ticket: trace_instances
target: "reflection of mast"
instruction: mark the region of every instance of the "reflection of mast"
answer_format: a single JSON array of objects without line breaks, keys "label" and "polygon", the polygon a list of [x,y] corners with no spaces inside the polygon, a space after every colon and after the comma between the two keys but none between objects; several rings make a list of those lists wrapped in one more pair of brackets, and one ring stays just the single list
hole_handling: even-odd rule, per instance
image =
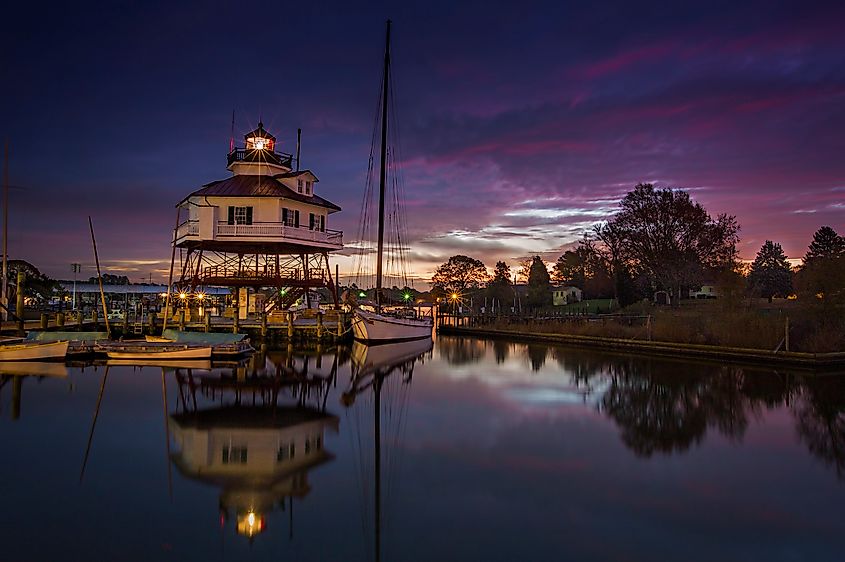
[{"label": "reflection of mast", "polygon": [[109,371],[109,367],[107,365],[101,382],[92,423],[89,434],[82,466],[79,479],[80,485],[83,479],[88,460],[97,421],[107,379]]},{"label": "reflection of mast", "polygon": [[350,387],[341,397],[341,403],[349,408],[353,405],[357,396],[372,388],[374,400],[373,433],[374,437],[374,554],[376,562],[380,561],[381,555],[382,491],[381,466],[382,457],[381,450],[381,393],[385,380],[398,370],[403,373],[402,384],[411,382],[415,363],[431,350],[433,345],[432,340],[415,340],[401,343],[368,346],[355,341],[352,349],[353,371]]}]

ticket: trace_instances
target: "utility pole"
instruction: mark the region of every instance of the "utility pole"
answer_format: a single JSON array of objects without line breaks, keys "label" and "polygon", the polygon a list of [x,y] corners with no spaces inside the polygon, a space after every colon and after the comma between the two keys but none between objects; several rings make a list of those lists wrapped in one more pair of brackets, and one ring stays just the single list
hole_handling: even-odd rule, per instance
[{"label": "utility pole", "polygon": [[72,300],[73,304],[72,308],[75,312],[77,308],[76,299],[76,293],[77,275],[81,270],[81,264],[77,263],[72,263],[72,270],[74,274],[73,287],[73,293]]}]

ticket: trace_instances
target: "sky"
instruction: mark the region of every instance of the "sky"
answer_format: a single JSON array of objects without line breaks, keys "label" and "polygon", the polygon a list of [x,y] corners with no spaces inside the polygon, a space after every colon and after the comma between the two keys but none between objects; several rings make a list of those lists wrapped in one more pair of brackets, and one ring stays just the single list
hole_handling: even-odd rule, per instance
[{"label": "sky", "polygon": [[[751,258],[767,238],[781,243],[790,258],[803,255],[814,231],[825,224],[845,233],[845,4],[838,2],[559,2],[523,4],[486,2],[256,3],[109,2],[100,5],[12,3],[0,24],[0,139],[9,141],[10,258],[28,260],[52,277],[71,278],[71,262],[83,263],[82,278],[95,274],[87,217],[93,217],[103,269],[138,280],[167,278],[176,202],[205,183],[224,178],[233,109],[238,140],[261,119],[287,152],[294,151],[297,126],[303,128],[302,163],[320,178],[315,192],[344,208],[328,222],[352,242],[357,231],[381,71],[385,18],[393,19],[393,54],[412,271],[423,280],[453,254],[467,254],[493,266],[498,259],[513,265],[534,253],[552,261],[597,223],[610,217],[625,193],[640,181],[687,190],[713,214],[735,214],[741,226],[740,257]],[[342,275],[353,267],[350,257],[339,258]]]}]

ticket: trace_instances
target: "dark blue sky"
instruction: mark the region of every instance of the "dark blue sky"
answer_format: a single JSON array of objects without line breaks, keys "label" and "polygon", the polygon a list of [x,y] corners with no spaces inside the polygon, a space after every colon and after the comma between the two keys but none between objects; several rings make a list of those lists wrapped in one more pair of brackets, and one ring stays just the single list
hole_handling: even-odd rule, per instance
[{"label": "dark blue sky", "polygon": [[790,256],[799,258],[817,227],[827,224],[845,232],[845,6],[841,3],[718,2],[665,4],[556,2],[540,5],[477,3],[310,4],[252,3],[165,4],[121,2],[100,5],[18,3],[5,9],[0,50],[0,136],[10,139],[12,196],[10,256],[29,260],[53,276],[69,276],[69,262],[92,263],[86,216],[93,215],[103,258],[111,272],[124,271],[135,280],[167,269],[169,231],[175,218],[174,204],[201,184],[224,177],[233,107],[238,137],[256,125],[259,117],[291,152],[297,127],[303,127],[303,163],[321,178],[316,192],[344,207],[330,225],[345,230],[349,242],[356,232],[380,72],[385,17],[394,19],[394,56],[415,271],[424,278],[452,253],[467,253],[491,264],[540,252],[551,260],[611,211],[622,194],[640,180],[687,188],[712,212],[735,213],[743,227],[742,256],[751,258],[766,238],[781,242]]}]

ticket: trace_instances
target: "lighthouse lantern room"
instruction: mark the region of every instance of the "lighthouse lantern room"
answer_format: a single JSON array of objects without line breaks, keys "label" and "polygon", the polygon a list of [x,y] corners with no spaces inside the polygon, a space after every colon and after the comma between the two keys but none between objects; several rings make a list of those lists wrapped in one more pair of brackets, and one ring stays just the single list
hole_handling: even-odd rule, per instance
[{"label": "lighthouse lantern room", "polygon": [[233,147],[228,155],[228,170],[232,172],[231,177],[206,184],[177,203],[180,220],[175,232],[174,245],[181,251],[181,274],[176,285],[182,292],[195,293],[205,286],[226,286],[239,289],[270,290],[263,306],[264,312],[286,308],[302,297],[308,298],[309,289],[327,287],[337,305],[337,289],[329,265],[329,253],[343,248],[342,232],[328,228],[330,215],[340,211],[340,207],[317,195],[314,186],[320,181],[311,170],[299,170],[299,163],[293,155],[276,151],[277,139],[259,123],[258,127],[244,136],[244,147]]}]

